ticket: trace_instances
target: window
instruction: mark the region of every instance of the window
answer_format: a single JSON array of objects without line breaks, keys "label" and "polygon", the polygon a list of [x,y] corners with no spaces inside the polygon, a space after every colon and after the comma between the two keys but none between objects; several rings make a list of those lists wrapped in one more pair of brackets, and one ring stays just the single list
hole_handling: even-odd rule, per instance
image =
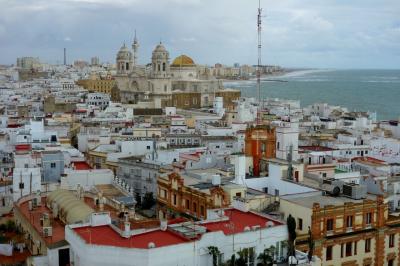
[{"label": "window", "polygon": [[353,216],[347,216],[346,219],[346,226],[347,228],[351,228],[353,225]]},{"label": "window", "polygon": [[56,168],[56,163],[52,162],[50,165],[51,168]]},{"label": "window", "polygon": [[348,242],[347,244],[346,242],[346,257],[351,256],[352,256],[352,242]]},{"label": "window", "polygon": [[331,218],[329,219],[327,219],[326,224],[326,230],[328,231],[332,231],[333,229],[333,224],[334,220]]},{"label": "window", "polygon": [[200,206],[200,212],[201,216],[205,216],[204,206]]},{"label": "window", "polygon": [[354,244],[354,255],[357,255],[357,241],[355,241]]},{"label": "window", "polygon": [[275,189],[275,196],[279,196],[279,190],[277,189]]},{"label": "window", "polygon": [[195,203],[193,203],[193,212],[197,212],[197,204]]},{"label": "window", "polygon": [[327,173],[322,173],[322,177],[326,178],[327,177]]},{"label": "window", "polygon": [[173,194],[173,204],[176,205],[177,203],[177,198],[176,194]]},{"label": "window", "polygon": [[145,147],[148,149],[146,150],[150,150],[150,146]]},{"label": "window", "polygon": [[394,259],[390,259],[389,261],[388,259],[388,266],[393,266],[394,264]]},{"label": "window", "polygon": [[365,242],[365,251],[366,253],[371,251],[371,239],[369,238],[370,239],[366,239]]},{"label": "window", "polygon": [[342,242],[341,247],[341,258],[343,258],[344,254],[344,245]]},{"label": "window", "polygon": [[298,230],[303,230],[303,220],[300,218],[298,218]]},{"label": "window", "polygon": [[278,141],[277,143],[277,149],[279,150],[280,147],[280,143]]},{"label": "window", "polygon": [[190,203],[188,199],[186,199],[186,209],[190,209]]},{"label": "window", "polygon": [[368,213],[366,213],[365,219],[365,223],[366,225],[370,225],[372,222],[372,213],[370,212]]},{"label": "window", "polygon": [[332,260],[332,248],[333,248],[332,246],[328,246],[326,249],[326,261]]},{"label": "window", "polygon": [[395,234],[390,234],[389,237],[389,248],[390,248],[394,247],[395,239]]}]

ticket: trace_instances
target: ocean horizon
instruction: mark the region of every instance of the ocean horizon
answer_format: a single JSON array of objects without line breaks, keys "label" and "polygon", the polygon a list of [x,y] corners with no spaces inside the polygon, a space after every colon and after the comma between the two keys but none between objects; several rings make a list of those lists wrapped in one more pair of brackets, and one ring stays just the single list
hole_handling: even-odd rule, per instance
[{"label": "ocean horizon", "polygon": [[[350,111],[365,111],[376,112],[378,120],[397,120],[400,116],[400,70],[392,69],[348,69],[344,70],[338,69],[306,69],[290,71],[282,75],[264,76],[261,80],[261,98],[275,98],[295,100],[300,100],[301,106],[304,107],[316,103],[326,103],[345,107]],[[228,81],[224,82],[225,87],[230,88],[240,89],[243,97],[256,97],[257,95],[255,78],[250,80]]]}]

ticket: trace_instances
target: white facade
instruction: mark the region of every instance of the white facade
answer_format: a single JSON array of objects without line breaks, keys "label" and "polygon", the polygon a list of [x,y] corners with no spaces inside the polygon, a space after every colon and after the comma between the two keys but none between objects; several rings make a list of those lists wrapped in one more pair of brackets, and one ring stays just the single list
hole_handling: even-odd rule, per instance
[{"label": "white facade", "polygon": [[65,169],[65,175],[61,177],[61,187],[67,189],[73,190],[77,188],[78,184],[82,187],[87,191],[91,190],[95,186],[101,184],[112,184],[114,176],[112,170],[108,169],[101,169],[83,170],[79,170]]},{"label": "white facade", "polygon": [[86,102],[88,105],[98,107],[103,110],[104,109],[109,105],[110,99],[110,95],[105,93],[88,93],[87,96]]},{"label": "white facade", "polygon": [[287,160],[288,153],[292,150],[292,160],[295,161],[299,159],[298,152],[299,123],[294,121],[290,122],[281,121],[276,129],[276,158],[280,159]]}]

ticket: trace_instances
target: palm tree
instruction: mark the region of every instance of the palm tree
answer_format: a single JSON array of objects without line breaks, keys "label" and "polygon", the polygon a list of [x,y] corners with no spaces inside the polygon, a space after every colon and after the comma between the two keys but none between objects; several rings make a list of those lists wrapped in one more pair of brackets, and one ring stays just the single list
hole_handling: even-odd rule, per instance
[{"label": "palm tree", "polygon": [[273,246],[272,246],[269,248],[264,249],[264,252],[260,254],[259,255],[257,258],[260,262],[261,261],[258,265],[263,266],[272,266],[274,262],[275,247]]},{"label": "palm tree", "polygon": [[212,255],[213,262],[213,266],[218,266],[218,256],[221,254],[218,248],[218,247],[213,246],[209,246],[208,249],[210,255]]}]

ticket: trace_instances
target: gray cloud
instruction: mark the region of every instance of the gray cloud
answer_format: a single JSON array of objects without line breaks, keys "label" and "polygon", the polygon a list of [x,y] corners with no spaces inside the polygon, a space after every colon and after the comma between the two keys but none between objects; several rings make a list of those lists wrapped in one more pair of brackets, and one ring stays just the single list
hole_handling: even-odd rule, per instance
[{"label": "gray cloud", "polygon": [[[0,63],[14,63],[17,56],[37,56],[52,63],[61,62],[63,47],[67,47],[69,60],[80,58],[87,59],[96,55],[104,61],[114,62],[115,54],[124,41],[129,45],[132,41],[134,29],[137,29],[140,45],[140,63],[147,63],[150,59],[152,49],[162,39],[173,57],[183,53],[190,55],[197,63],[212,64],[219,62],[230,64],[237,62],[250,64],[256,62],[256,43],[257,37],[256,26],[257,0],[250,0],[70,0],[0,0]],[[361,67],[400,68],[400,2],[396,0],[323,0],[288,0],[282,1],[262,0],[264,13],[263,24],[263,62],[288,66],[355,68]]]}]

